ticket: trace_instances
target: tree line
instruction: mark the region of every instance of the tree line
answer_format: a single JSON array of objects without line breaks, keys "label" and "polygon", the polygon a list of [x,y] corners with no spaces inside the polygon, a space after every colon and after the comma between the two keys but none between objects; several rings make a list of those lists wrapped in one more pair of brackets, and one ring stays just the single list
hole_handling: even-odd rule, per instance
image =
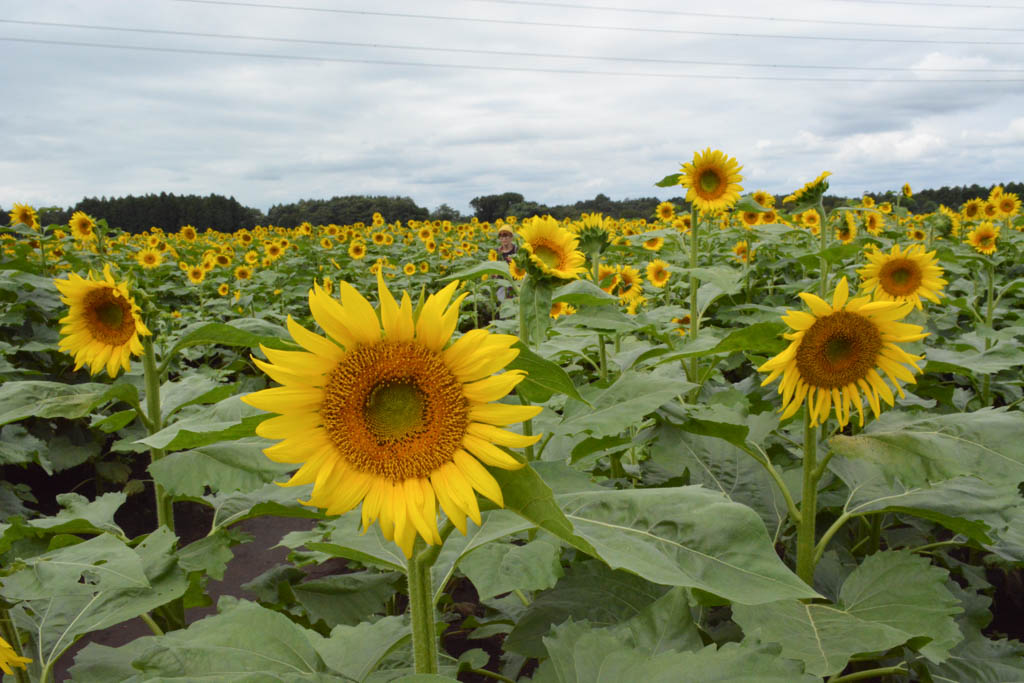
[{"label": "tree line", "polygon": [[[386,221],[434,220],[467,221],[473,218],[490,222],[512,215],[519,217],[548,214],[558,219],[596,212],[616,218],[653,218],[658,204],[665,200],[654,197],[628,198],[616,201],[603,194],[570,204],[547,205],[526,199],[521,193],[509,192],[474,197],[469,203],[474,213],[465,215],[445,203],[431,211],[407,197],[350,195],[321,199],[307,199],[272,206],[266,214],[255,208],[244,206],[233,197],[186,195],[162,192],[140,196],[85,198],[68,209],[50,208],[39,212],[42,224],[65,224],[76,210],[94,217],[106,219],[109,225],[136,234],[154,226],[173,231],[184,225],[192,225],[201,230],[212,228],[223,232],[269,224],[292,227],[307,221],[313,225],[371,223],[373,214],[380,213]],[[914,213],[931,213],[943,205],[955,210],[972,198],[988,198],[991,186],[972,185],[915,190],[911,199],[903,198],[898,190],[881,193],[864,192],[877,202],[898,201]],[[827,194],[823,200],[826,210],[845,204],[850,198]],[[1024,182],[1003,183],[1004,190],[1024,197]],[[669,198],[681,212],[689,207],[682,196]],[[783,195],[775,197],[780,208]]]}]

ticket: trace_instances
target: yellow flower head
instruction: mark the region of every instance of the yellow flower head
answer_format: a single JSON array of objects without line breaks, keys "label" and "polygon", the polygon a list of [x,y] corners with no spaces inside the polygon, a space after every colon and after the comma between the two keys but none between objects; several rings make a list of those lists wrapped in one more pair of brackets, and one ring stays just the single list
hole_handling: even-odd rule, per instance
[{"label": "yellow flower head", "polygon": [[863,292],[874,295],[875,300],[905,302],[912,301],[919,310],[923,309],[921,301],[922,296],[935,303],[939,303],[942,288],[948,282],[942,278],[943,270],[938,264],[935,250],[927,253],[923,245],[915,244],[903,251],[899,245],[894,245],[888,254],[879,250],[869,251],[866,255],[869,263],[857,271],[862,279],[860,287]]},{"label": "yellow flower head", "polygon": [[568,280],[577,279],[580,273],[585,271],[585,256],[578,248],[579,240],[556,220],[549,216],[534,216],[523,221],[517,235],[522,239],[522,246],[530,261],[540,274]]},{"label": "yellow flower head", "polygon": [[903,196],[907,198],[911,198],[913,194],[911,187],[908,182],[903,184],[902,188],[902,192]]},{"label": "yellow flower head", "polygon": [[669,221],[673,219],[675,215],[675,206],[672,202],[666,201],[658,204],[655,213],[660,220]]},{"label": "yellow flower head", "polygon": [[732,249],[736,261],[740,263],[747,263],[753,260],[754,254],[749,248],[749,243],[745,240],[736,242]]},{"label": "yellow flower head", "polygon": [[784,335],[791,343],[785,350],[759,367],[758,371],[771,373],[762,383],[764,387],[782,376],[778,392],[782,395],[782,420],[797,413],[806,398],[811,426],[826,422],[833,407],[841,429],[849,422],[851,405],[857,408],[861,426],[864,422],[862,392],[876,417],[880,415],[880,398],[892,406],[894,402],[893,392],[878,373],[884,371],[901,398],[905,395],[898,381],[917,383],[906,364],[920,372],[917,362],[924,358],[906,353],[897,343],[917,341],[927,336],[920,326],[897,322],[913,309],[913,304],[893,301],[872,301],[868,295],[848,300],[848,284],[844,276],[836,287],[831,305],[811,293],[800,293],[811,312],[789,310],[781,319],[794,331]]},{"label": "yellow flower head", "polygon": [[163,256],[161,251],[151,248],[146,248],[139,251],[136,256],[137,263],[145,269],[152,269],[160,266],[163,262]]},{"label": "yellow flower head", "polygon": [[997,251],[997,242],[1000,232],[1000,226],[988,221],[984,221],[973,230],[968,233],[967,241],[980,253],[987,255],[991,255]]},{"label": "yellow flower head", "polygon": [[679,184],[688,189],[685,198],[696,206],[701,212],[710,212],[729,209],[738,201],[742,188],[739,184],[743,179],[739,172],[742,168],[737,161],[718,150],[707,149],[703,152],[695,152],[692,162],[683,164],[679,178]]},{"label": "yellow flower head", "polygon": [[14,675],[13,667],[25,669],[27,664],[33,661],[32,659],[18,655],[11,645],[0,636],[0,669],[7,675]]},{"label": "yellow flower head", "polygon": [[130,370],[130,356],[142,354],[143,350],[139,337],[151,334],[139,315],[140,310],[129,293],[127,281],[116,283],[107,264],[101,278],[90,272],[87,280],[73,273],[66,279],[57,279],[53,282],[62,295],[62,301],[69,306],[68,314],[62,320],[60,350],[75,357],[75,371],[88,364],[92,376],[105,369],[110,377],[115,377],[121,369]]},{"label": "yellow flower head", "polygon": [[34,208],[28,205],[15,203],[11,212],[9,212],[10,222],[11,225],[23,224],[33,228],[39,228],[38,216]]},{"label": "yellow flower head", "polygon": [[792,194],[783,199],[784,203],[798,202],[802,204],[812,204],[818,201],[822,197],[829,186],[826,178],[832,174],[828,171],[824,171],[814,180],[807,183]]},{"label": "yellow flower head", "polygon": [[661,259],[655,259],[648,264],[646,268],[647,279],[653,287],[661,289],[666,285],[672,274],[669,263]]},{"label": "yellow flower head", "polygon": [[348,282],[338,282],[340,301],[317,286],[309,294],[310,311],[328,338],[313,333],[289,318],[288,329],[303,351],[282,351],[263,347],[268,361],[253,361],[281,386],[246,395],[242,400],[260,409],[280,414],[257,426],[259,436],[282,440],[264,451],[271,460],[302,465],[285,486],[315,484],[307,504],[326,509],[329,515],[346,513],[361,504],[364,530],[377,520],[383,534],[410,556],[417,533],[429,544],[442,543],[437,528],[438,503],[450,521],[465,534],[467,517],[481,524],[477,492],[502,507],[502,490],[484,465],[515,470],[523,465],[501,447],[521,447],[535,443],[539,436],[523,436],[499,427],[534,417],[542,408],[493,403],[510,392],[524,377],[522,370],[500,371],[517,356],[516,337],[475,329],[451,343],[464,293],[451,302],[459,282],[453,282],[424,302],[415,317],[411,298],[404,292],[400,304],[377,275],[380,306],[377,310]]},{"label": "yellow flower head", "polygon": [[71,233],[74,238],[86,241],[96,239],[95,226],[95,221],[83,211],[75,211],[68,223]]}]

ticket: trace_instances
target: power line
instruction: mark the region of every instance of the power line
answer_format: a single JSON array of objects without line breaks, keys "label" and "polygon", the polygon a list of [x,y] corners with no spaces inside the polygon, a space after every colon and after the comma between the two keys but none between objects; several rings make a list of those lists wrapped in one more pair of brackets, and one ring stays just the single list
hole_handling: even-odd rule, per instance
[{"label": "power line", "polygon": [[1024,32],[1024,28],[988,27],[975,27],[944,25],[910,24],[798,18],[727,14],[670,10],[618,7],[599,5],[584,5],[556,2],[546,2],[538,0],[467,0],[473,2],[518,6],[532,6],[565,9],[579,9],[665,16],[675,16],[758,21],[778,23],[795,23],[850,26],[857,26],[911,29],[935,29],[961,31],[966,30],[1004,32]]},{"label": "power line", "polygon": [[406,13],[280,5],[276,4],[225,0],[172,0],[178,2],[198,4],[232,6],[352,15],[479,23],[498,25],[512,25],[553,28],[562,28],[702,36],[734,38],[751,38],[836,41],[870,43],[983,45],[1022,46],[1022,42],[943,40],[898,38],[793,35],[704,31],[676,29],[610,26],[500,19],[460,17]]},{"label": "power line", "polygon": [[980,5],[974,4],[953,3],[943,2],[929,2],[909,0],[830,0],[833,2],[842,2],[863,4],[884,5],[900,5],[934,7],[951,7],[973,9],[997,9],[1024,10],[1024,6],[1020,5],[998,5],[984,4]]},{"label": "power line", "polygon": [[58,22],[0,19],[0,23],[65,28],[218,39],[225,40],[244,40],[292,44],[301,44],[378,49],[389,49],[466,54],[620,62],[629,62],[745,68],[833,70],[858,71],[896,72],[910,71],[921,72],[998,73],[1024,73],[1024,68],[944,68],[880,67],[862,66],[746,63],[655,58],[580,55],[496,50],[486,50],[430,46],[414,46],[393,44],[244,35],[143,28],[94,25]]},{"label": "power line", "polygon": [[[652,73],[648,72],[596,71],[592,70],[435,63],[297,55],[290,55],[186,48],[122,45],[0,36],[0,41],[47,45],[186,54],[238,57],[247,57],[293,61],[344,63],[395,66],[459,69],[483,71],[520,72],[561,74],[637,77],[703,80],[767,81],[764,76]],[[774,82],[828,82],[889,83],[1023,83],[1024,79],[931,79],[924,81],[917,79],[894,79],[803,77],[780,76],[769,79]]]}]

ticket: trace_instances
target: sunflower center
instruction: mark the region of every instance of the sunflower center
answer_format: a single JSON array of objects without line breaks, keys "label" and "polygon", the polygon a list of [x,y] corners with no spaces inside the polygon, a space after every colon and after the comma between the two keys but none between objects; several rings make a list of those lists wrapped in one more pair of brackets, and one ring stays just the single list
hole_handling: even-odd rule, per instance
[{"label": "sunflower center", "polygon": [[86,323],[93,338],[98,340],[107,345],[118,346],[127,342],[136,331],[135,323],[131,305],[125,298],[113,295],[114,290],[110,288],[102,288],[91,291],[85,298]]},{"label": "sunflower center", "polygon": [[561,261],[561,255],[557,250],[546,244],[542,244],[533,246],[533,254],[544,263],[545,266],[552,269],[558,268]]},{"label": "sunflower center", "polygon": [[811,387],[832,388],[843,387],[864,378],[869,370],[874,367],[877,356],[882,346],[881,332],[875,323],[864,316],[846,311],[840,311],[820,318],[807,330],[797,350],[796,363],[801,377]]},{"label": "sunflower center", "polygon": [[460,448],[468,425],[468,402],[463,393],[461,384],[444,362],[442,356],[415,342],[383,342],[351,350],[328,376],[320,412],[328,436],[345,462],[358,470],[396,481],[424,477],[451,460],[455,451]]},{"label": "sunflower center", "polygon": [[719,174],[717,170],[713,168],[701,170],[698,180],[702,193],[708,195],[713,195],[724,183],[724,178]]},{"label": "sunflower center", "polygon": [[905,259],[894,259],[884,264],[879,271],[879,281],[883,289],[891,296],[907,296],[917,291],[922,281],[923,274],[919,266],[911,260]]}]

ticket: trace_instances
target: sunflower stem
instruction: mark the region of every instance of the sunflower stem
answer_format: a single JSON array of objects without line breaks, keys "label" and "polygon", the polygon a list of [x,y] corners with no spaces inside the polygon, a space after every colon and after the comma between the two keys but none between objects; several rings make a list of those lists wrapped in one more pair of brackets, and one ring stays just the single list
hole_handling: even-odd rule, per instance
[{"label": "sunflower stem", "polygon": [[[690,316],[691,320],[690,339],[691,343],[697,339],[699,328],[699,317],[697,313],[697,290],[700,282],[694,271],[698,265],[698,235],[699,227],[697,210],[695,205],[691,206],[690,273],[689,281],[690,295]],[[696,382],[698,375],[698,359],[696,355],[690,358],[689,376],[691,381]],[[690,402],[695,403],[699,394],[699,388],[690,395]]]},{"label": "sunflower stem", "polygon": [[[598,336],[599,361],[599,375],[602,382],[607,380],[607,362],[606,339],[604,335],[599,333]],[[600,287],[600,281],[599,277],[600,271],[600,250],[598,249],[591,252],[592,279],[595,285]]]},{"label": "sunflower stem", "polygon": [[407,575],[415,670],[417,674],[436,674],[438,670],[437,641],[431,585],[431,568],[438,555],[429,551],[421,538],[417,536],[412,555],[408,561]]},{"label": "sunflower stem", "polygon": [[828,240],[826,225],[826,219],[823,202],[820,198],[814,210],[818,213],[820,224],[820,250],[819,254],[821,269],[819,292],[820,297],[824,299],[826,297],[828,288],[829,265],[825,255],[825,249],[827,248]]},{"label": "sunflower stem", "polygon": [[[25,656],[22,651],[20,638],[17,630],[6,608],[0,608],[0,637],[7,641],[17,656]],[[20,667],[12,666],[15,678],[18,683],[29,683],[30,679],[26,670]]]},{"label": "sunflower stem", "polygon": [[[987,275],[987,299],[985,319],[985,324],[989,330],[992,330],[995,306],[995,270],[993,262],[989,259],[985,259]],[[992,405],[991,389],[991,374],[985,374],[982,380],[982,395],[983,407],[987,407]],[[985,349],[988,350],[992,346],[991,335],[986,335],[985,342]]]},{"label": "sunflower stem", "polygon": [[[160,401],[160,377],[157,367],[153,345],[150,337],[144,337],[143,342],[143,357],[144,375],[147,409],[150,434],[158,432],[162,427],[162,417]],[[154,483],[156,503],[157,523],[158,527],[167,526],[169,530],[174,531],[173,502],[163,487],[158,483]],[[154,448],[150,450],[151,463],[155,463],[165,455],[165,450]]]},{"label": "sunflower stem", "polygon": [[816,461],[817,429],[811,424],[810,410],[806,410],[804,419],[803,470],[803,484],[800,510],[801,517],[798,523],[797,548],[797,574],[804,582],[813,587],[813,581],[815,562],[815,526],[818,482]]}]

